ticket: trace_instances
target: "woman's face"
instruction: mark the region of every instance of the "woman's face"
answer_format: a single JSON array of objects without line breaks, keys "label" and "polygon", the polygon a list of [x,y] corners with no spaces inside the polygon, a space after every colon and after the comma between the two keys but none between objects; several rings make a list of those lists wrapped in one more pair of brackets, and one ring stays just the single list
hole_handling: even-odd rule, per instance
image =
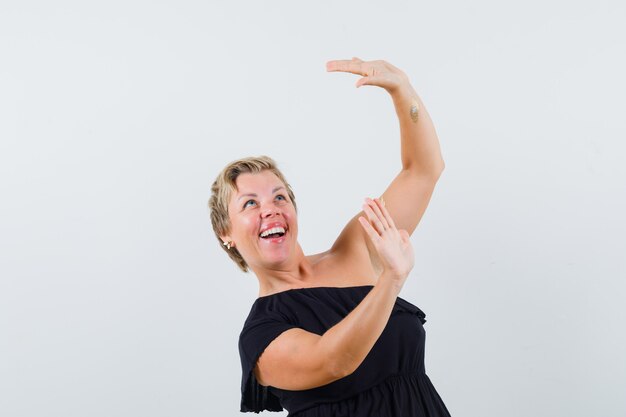
[{"label": "woman's face", "polygon": [[[285,186],[275,174],[268,170],[264,170],[258,173],[243,173],[238,176],[236,182],[238,191],[234,192],[229,203],[229,217],[231,225],[231,234],[223,239],[226,241],[232,241],[248,265],[272,269],[280,266],[287,262],[295,251],[297,240],[297,216]],[[261,233],[267,230],[274,232],[268,236],[261,238]]]}]

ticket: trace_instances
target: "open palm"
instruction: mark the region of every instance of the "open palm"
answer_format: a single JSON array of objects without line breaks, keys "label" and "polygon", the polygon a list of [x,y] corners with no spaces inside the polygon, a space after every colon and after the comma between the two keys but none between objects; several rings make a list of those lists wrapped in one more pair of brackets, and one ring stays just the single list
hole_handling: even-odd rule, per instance
[{"label": "open palm", "polygon": [[389,213],[382,202],[378,199],[373,200],[368,199],[366,204],[363,205],[363,209],[369,220],[366,220],[363,216],[359,217],[359,221],[365,230],[372,242],[378,254],[383,266],[384,270],[400,277],[406,277],[412,269],[414,265],[414,251],[407,231],[403,229],[399,230],[396,227]]}]

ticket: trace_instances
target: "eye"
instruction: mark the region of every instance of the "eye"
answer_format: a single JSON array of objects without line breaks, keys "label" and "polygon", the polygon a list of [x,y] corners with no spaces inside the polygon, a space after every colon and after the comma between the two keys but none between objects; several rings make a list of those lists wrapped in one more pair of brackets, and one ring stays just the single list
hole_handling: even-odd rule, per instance
[{"label": "eye", "polygon": [[286,197],[284,195],[280,194],[275,198],[282,197],[282,199],[286,201]]},{"label": "eye", "polygon": [[254,200],[248,200],[247,202],[246,200],[246,204],[245,202],[243,207],[246,208],[249,202],[254,202]]}]

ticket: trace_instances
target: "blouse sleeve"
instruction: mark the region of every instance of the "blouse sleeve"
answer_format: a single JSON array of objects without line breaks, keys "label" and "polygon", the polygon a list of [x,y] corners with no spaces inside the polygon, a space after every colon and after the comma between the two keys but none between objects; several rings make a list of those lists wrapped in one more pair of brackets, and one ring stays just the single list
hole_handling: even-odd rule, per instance
[{"label": "blouse sleeve", "polygon": [[273,340],[286,330],[298,327],[290,323],[278,313],[266,314],[262,317],[256,317],[246,321],[239,338],[239,350],[242,368],[242,381],[241,390],[242,394],[240,408],[240,412],[253,412],[258,413],[263,410],[274,411],[282,411],[283,409],[278,398],[267,387],[259,384],[254,374],[253,370],[260,355]]}]

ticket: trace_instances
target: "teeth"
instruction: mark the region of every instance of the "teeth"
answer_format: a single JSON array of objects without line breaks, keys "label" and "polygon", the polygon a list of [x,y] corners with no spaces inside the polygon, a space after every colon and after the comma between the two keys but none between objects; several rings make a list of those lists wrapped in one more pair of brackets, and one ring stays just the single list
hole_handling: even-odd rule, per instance
[{"label": "teeth", "polygon": [[279,233],[285,233],[285,229],[281,227],[274,227],[276,228],[269,229],[265,231],[260,234],[261,237],[264,237],[270,234]]}]

